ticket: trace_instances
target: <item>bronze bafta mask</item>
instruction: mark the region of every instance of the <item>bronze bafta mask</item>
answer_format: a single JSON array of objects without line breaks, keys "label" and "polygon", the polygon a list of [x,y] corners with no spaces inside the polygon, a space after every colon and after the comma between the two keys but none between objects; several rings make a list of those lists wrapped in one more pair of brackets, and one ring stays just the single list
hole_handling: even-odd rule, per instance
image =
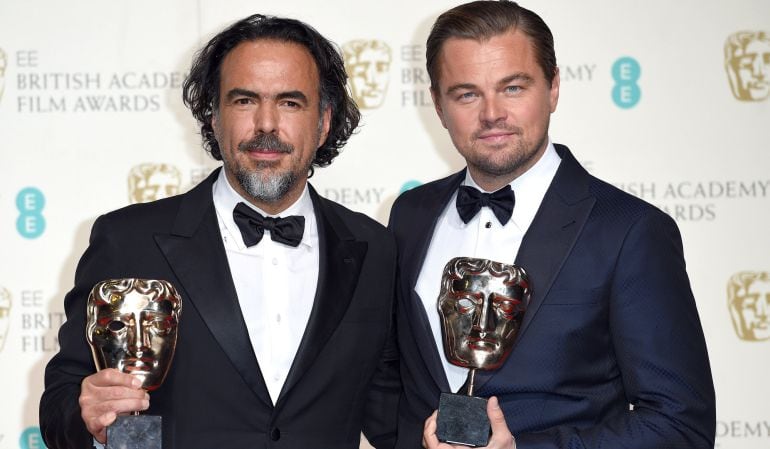
[{"label": "bronze bafta mask", "polygon": [[449,261],[443,271],[441,289],[438,301],[438,309],[441,320],[445,353],[449,362],[455,365],[472,369],[494,370],[500,367],[510,353],[529,301],[530,289],[527,275],[521,267],[483,259],[459,257]]},{"label": "bronze bafta mask", "polygon": [[181,313],[181,297],[170,283],[161,280],[129,279],[108,280],[97,283],[93,288],[88,300],[86,335],[92,350],[97,369],[114,368],[142,379],[144,389],[150,391],[157,389],[164,380],[174,354],[176,343],[178,321]]}]

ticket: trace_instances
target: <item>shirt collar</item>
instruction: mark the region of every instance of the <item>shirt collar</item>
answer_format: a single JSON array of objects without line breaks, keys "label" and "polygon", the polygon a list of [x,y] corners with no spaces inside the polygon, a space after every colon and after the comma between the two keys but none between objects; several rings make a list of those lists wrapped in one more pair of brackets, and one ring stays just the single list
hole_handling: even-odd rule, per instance
[{"label": "shirt collar", "polygon": [[240,249],[246,248],[239,229],[235,223],[233,216],[233,210],[240,201],[264,216],[279,216],[284,217],[292,215],[302,216],[306,219],[301,245],[312,247],[313,242],[317,242],[317,228],[315,224],[315,214],[307,183],[306,183],[302,193],[296,201],[278,215],[269,214],[252,204],[238,193],[230,184],[223,167],[213,185],[213,201],[220,222],[224,229],[238,245]]}]

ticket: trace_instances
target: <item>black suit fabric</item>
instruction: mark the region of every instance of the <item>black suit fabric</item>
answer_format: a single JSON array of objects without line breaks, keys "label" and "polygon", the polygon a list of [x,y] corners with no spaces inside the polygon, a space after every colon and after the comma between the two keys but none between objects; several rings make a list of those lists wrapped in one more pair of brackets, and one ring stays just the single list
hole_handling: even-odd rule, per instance
[{"label": "black suit fabric", "polygon": [[[681,238],[675,222],[660,210],[588,174],[565,146],[555,145],[562,161],[514,260],[530,274],[533,294],[512,354],[498,371],[477,371],[477,396],[497,396],[519,449],[604,449],[713,448],[715,432],[715,397],[705,341],[685,267]],[[440,392],[450,390],[441,363],[443,351],[434,341],[422,301],[414,289],[439,216],[466,175],[464,171],[403,193],[394,204],[389,224],[399,248],[398,329],[404,395],[400,404],[398,448],[419,448],[423,422],[437,406]]]},{"label": "black suit fabric", "polygon": [[320,261],[317,291],[310,317],[292,366],[275,406],[271,401],[247,332],[222,242],[212,198],[212,186],[218,171],[186,194],[146,204],[130,206],[98,218],[94,224],[89,245],[77,268],[74,288],[64,297],[67,320],[59,332],[60,352],[48,363],[40,409],[41,430],[50,449],[91,447],[92,438],[81,420],[78,399],[82,379],[96,370],[85,338],[86,302],[91,287],[100,280],[127,277],[165,279],[174,284],[183,299],[176,354],[164,384],[151,394],[149,414],[163,416],[163,447],[167,449],[256,448],[358,448],[361,430],[376,447],[391,447],[395,440],[396,410],[400,388],[393,319],[394,310],[395,244],[386,229],[371,219],[318,196],[311,186],[310,191],[318,224]]}]

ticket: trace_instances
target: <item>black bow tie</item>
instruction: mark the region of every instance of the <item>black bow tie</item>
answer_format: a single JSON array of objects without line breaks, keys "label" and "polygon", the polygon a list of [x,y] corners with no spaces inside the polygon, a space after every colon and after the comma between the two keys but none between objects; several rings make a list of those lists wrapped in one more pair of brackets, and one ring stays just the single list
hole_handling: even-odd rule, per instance
[{"label": "black bow tie", "polygon": [[515,202],[515,197],[510,185],[508,185],[492,193],[484,193],[473,187],[467,186],[460,186],[457,195],[456,207],[462,220],[467,223],[479,212],[482,207],[489,207],[502,225],[505,225],[511,218]]},{"label": "black bow tie", "polygon": [[305,219],[301,216],[275,217],[265,217],[260,214],[242,202],[239,202],[236,206],[233,213],[233,217],[236,224],[240,230],[245,244],[249,247],[256,245],[262,238],[265,230],[270,231],[270,236],[273,241],[282,243],[294,247],[298,246],[303,236]]}]

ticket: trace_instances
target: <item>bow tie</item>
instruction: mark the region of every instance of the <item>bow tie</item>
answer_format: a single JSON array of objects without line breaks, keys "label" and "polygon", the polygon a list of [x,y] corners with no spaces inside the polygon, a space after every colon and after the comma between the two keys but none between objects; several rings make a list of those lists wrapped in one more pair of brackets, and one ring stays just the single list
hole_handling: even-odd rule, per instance
[{"label": "bow tie", "polygon": [[233,216],[235,222],[242,234],[243,240],[247,247],[253,246],[260,242],[263,236],[265,230],[270,231],[270,236],[273,241],[286,244],[293,247],[297,247],[301,241],[303,235],[305,218],[301,216],[275,217],[265,217],[260,214],[242,202],[239,202],[234,209]]},{"label": "bow tie", "polygon": [[479,211],[483,207],[489,207],[502,225],[505,225],[511,218],[515,202],[515,197],[514,193],[511,189],[510,185],[508,185],[492,193],[484,193],[473,187],[467,186],[460,186],[458,190],[456,205],[459,215],[466,225]]}]

